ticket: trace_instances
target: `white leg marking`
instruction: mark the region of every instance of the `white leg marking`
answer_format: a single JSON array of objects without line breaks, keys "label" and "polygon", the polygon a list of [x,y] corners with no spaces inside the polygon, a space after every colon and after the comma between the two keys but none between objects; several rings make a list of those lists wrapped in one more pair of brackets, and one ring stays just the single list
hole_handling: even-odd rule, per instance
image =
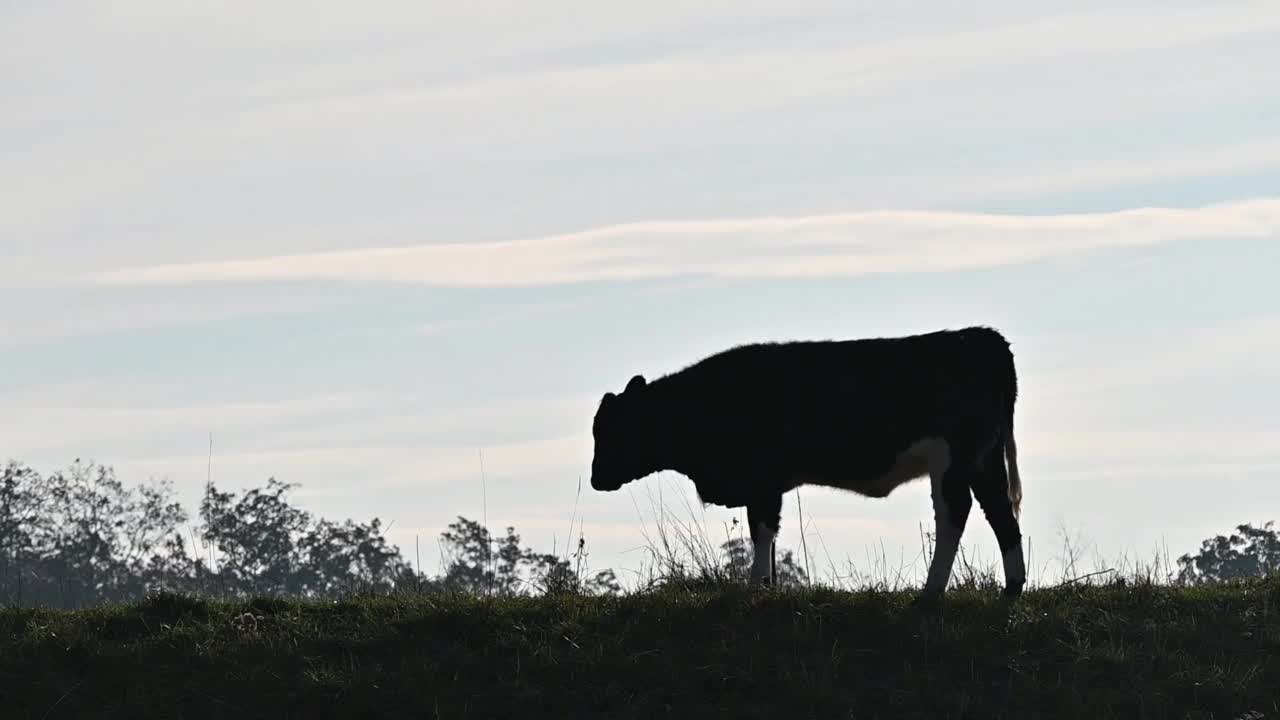
[{"label": "white leg marking", "polygon": [[924,589],[926,593],[939,594],[943,592],[948,584],[961,537],[961,531],[951,520],[950,510],[942,492],[943,472],[933,472],[930,477],[935,519],[936,539],[933,557],[929,569]]},{"label": "white leg marking", "polygon": [[751,572],[751,584],[761,584],[772,579],[773,556],[775,532],[763,523],[759,523],[755,529],[754,538],[754,554]]},{"label": "white leg marking", "polygon": [[1006,579],[1006,588],[1014,588],[1021,589],[1026,581],[1026,570],[1022,546],[1020,542],[1017,546],[1011,548],[1003,554],[1002,560]]}]

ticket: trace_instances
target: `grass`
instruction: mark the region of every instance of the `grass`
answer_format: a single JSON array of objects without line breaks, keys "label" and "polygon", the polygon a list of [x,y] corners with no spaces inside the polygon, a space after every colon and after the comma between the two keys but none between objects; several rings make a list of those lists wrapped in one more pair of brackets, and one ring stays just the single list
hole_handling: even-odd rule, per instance
[{"label": "grass", "polygon": [[739,584],[676,582],[619,597],[556,596],[504,598],[425,595],[356,598],[328,603],[258,599],[247,603],[213,602],[160,594],[139,603],[71,612],[33,609],[0,610],[0,715],[9,720],[55,718],[362,718],[692,717],[775,718],[1280,718],[1280,578],[1188,588],[1127,581],[1034,590],[1009,607],[989,587],[954,590],[939,608],[916,607],[910,591],[803,588],[752,591]]}]

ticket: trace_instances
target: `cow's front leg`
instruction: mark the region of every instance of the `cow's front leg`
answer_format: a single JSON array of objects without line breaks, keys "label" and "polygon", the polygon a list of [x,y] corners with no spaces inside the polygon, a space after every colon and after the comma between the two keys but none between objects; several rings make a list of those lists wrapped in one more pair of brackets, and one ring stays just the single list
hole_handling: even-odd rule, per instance
[{"label": "cow's front leg", "polygon": [[754,551],[750,581],[750,585],[774,584],[776,580],[775,554],[774,543],[780,528],[782,494],[772,494],[748,504],[747,508],[748,522]]}]

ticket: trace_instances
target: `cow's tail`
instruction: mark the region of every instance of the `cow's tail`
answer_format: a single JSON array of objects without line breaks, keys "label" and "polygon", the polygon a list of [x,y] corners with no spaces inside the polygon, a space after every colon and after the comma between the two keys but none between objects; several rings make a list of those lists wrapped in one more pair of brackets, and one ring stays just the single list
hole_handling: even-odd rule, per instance
[{"label": "cow's tail", "polygon": [[[1019,517],[1021,504],[1023,497],[1022,483],[1017,460],[1017,447],[1014,432],[1014,412],[1017,396],[1017,384],[1016,375],[1012,375],[1012,381],[1006,390],[1003,417],[1004,425],[1003,430],[1005,459],[1007,464],[1008,486],[1008,493],[1015,519]],[[1012,372],[1012,362],[1009,370]]]},{"label": "cow's tail", "polygon": [[1021,504],[1023,497],[1022,483],[1017,461],[1017,448],[1013,430],[1012,414],[1006,419],[1004,451],[1007,464],[1008,484],[1008,493],[1015,519],[1019,517]]},{"label": "cow's tail", "polygon": [[990,398],[995,401],[996,407],[986,406],[996,411],[998,424],[993,433],[1002,444],[1007,469],[1008,495],[1015,519],[1019,517],[1023,498],[1022,482],[1017,461],[1017,448],[1014,430],[1015,407],[1018,397],[1018,381],[1015,362],[1009,343],[999,332],[989,328],[984,328],[979,331],[971,331],[966,338],[981,342],[979,353],[984,367],[985,387],[990,389]]},{"label": "cow's tail", "polygon": [[1003,424],[1004,453],[1007,466],[1008,486],[1008,493],[1015,519],[1019,517],[1023,495],[1022,483],[1017,460],[1017,447],[1014,430],[1015,407],[1018,397],[1018,381],[1014,358],[1006,341],[1001,366],[1003,398],[1002,416]]}]

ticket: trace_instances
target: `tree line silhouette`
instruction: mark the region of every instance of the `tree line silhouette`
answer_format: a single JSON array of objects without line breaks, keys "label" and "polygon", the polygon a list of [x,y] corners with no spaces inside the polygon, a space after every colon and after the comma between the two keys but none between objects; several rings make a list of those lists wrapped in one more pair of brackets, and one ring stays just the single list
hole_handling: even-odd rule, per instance
[{"label": "tree line silhouette", "polygon": [[[611,568],[586,574],[582,538],[575,556],[563,557],[527,548],[512,526],[498,537],[480,523],[460,516],[439,535],[439,548],[445,560],[443,573],[431,576],[409,562],[389,539],[380,520],[336,522],[316,516],[292,504],[288,494],[299,485],[269,478],[264,485],[237,494],[208,483],[193,516],[175,497],[174,487],[166,480],[127,487],[109,466],[77,460],[67,468],[46,475],[13,460],[0,470],[0,604],[73,608],[137,599],[156,589],[235,599],[263,595],[326,598],[353,592],[456,592],[495,595],[565,592],[615,594],[622,588]],[[725,574],[744,577],[751,557],[739,538],[725,543]]]},{"label": "tree line silhouette", "polygon": [[45,475],[13,460],[0,471],[0,604],[71,608],[136,599],[155,589],[231,598],[265,595],[322,598],[353,592],[421,591],[514,594],[542,591],[616,592],[620,589],[610,570],[582,580],[568,560],[522,547],[513,527],[500,539],[476,522],[460,517],[439,536],[448,564],[444,573],[432,577],[414,568],[388,539],[380,519],[360,523],[350,519],[338,522],[320,518],[294,505],[288,496],[298,485],[269,478],[265,485],[239,493],[221,490],[211,482],[206,487],[194,518],[177,500],[168,480],[127,487],[110,467],[76,460],[69,468]]},{"label": "tree line silhouette", "polygon": [[[482,524],[460,516],[438,536],[445,571],[433,576],[412,565],[388,539],[381,520],[334,522],[294,506],[287,495],[298,486],[271,478],[263,486],[236,493],[207,484],[194,518],[175,498],[173,486],[166,480],[126,487],[109,467],[77,460],[67,468],[45,475],[13,460],[0,471],[0,604],[73,608],[138,599],[150,591],[163,590],[238,599],[262,595],[326,598],[353,592],[455,592],[496,595],[560,592],[617,594],[622,588],[611,568],[587,574],[581,551],[568,558],[529,549],[512,526],[497,538]],[[1179,557],[1179,581],[1197,583],[1280,571],[1280,536],[1270,522],[1260,528],[1241,524],[1232,535],[1206,539],[1198,553]],[[749,543],[739,536],[723,543],[710,575],[718,579],[745,580],[753,557]],[[789,551],[777,560],[780,583],[807,583],[807,576]]]}]

